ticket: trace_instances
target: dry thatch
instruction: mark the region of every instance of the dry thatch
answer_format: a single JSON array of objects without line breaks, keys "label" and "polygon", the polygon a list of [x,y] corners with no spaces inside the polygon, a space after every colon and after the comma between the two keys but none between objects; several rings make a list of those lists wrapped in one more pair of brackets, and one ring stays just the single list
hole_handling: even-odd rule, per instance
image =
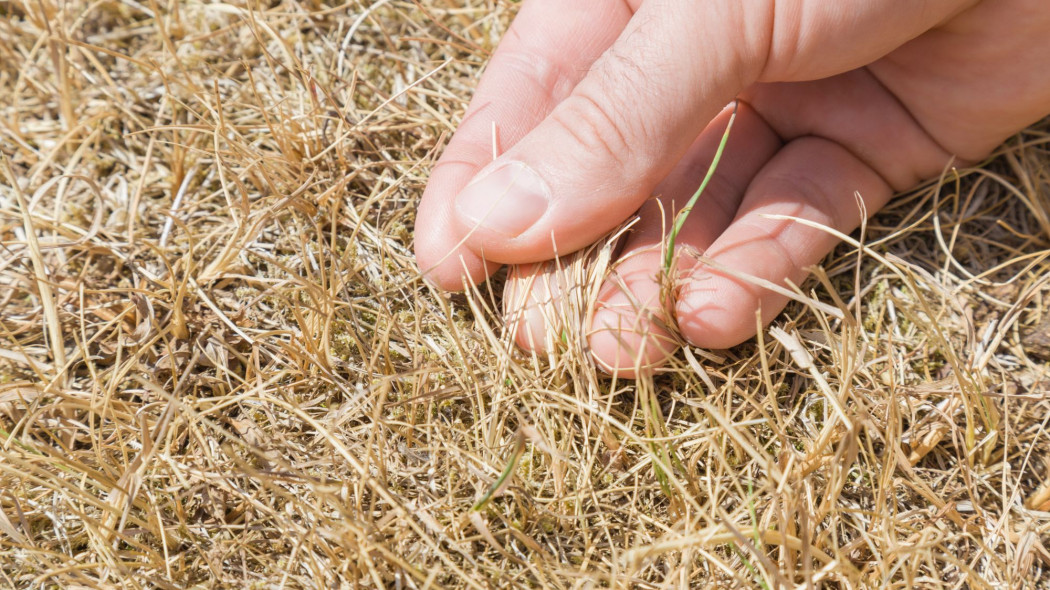
[{"label": "dry thatch", "polygon": [[[409,250],[415,206],[432,160],[462,112],[480,68],[515,9],[494,1],[384,0],[328,7],[316,1],[278,3],[44,0],[0,5],[0,586],[32,588],[628,587],[828,585],[834,587],[1033,587],[1049,583],[1050,259],[1050,125],[1018,135],[981,169],[957,171],[897,201],[869,224],[862,247],[844,244],[803,289],[824,306],[796,303],[755,341],[730,351],[689,350],[657,379],[614,383],[592,370],[574,337],[547,359],[521,355],[501,331],[494,287],[463,296],[436,293],[420,280]],[[505,470],[510,476],[492,498],[481,502]]]}]

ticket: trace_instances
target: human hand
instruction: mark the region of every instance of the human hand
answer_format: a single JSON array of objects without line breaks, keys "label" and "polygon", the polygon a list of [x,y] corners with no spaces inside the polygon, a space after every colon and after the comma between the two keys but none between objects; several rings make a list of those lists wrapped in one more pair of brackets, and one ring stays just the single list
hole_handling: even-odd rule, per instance
[{"label": "human hand", "polygon": [[[861,222],[854,194],[860,194],[870,214],[882,207],[894,193],[940,173],[949,162],[976,162],[1006,138],[1050,112],[1050,7],[1045,0],[846,0],[835,2],[797,0],[733,2],[726,0],[533,0],[525,3],[491,61],[460,126],[433,171],[417,215],[416,251],[421,270],[441,288],[461,289],[465,278],[478,283],[504,263],[518,264],[508,279],[507,313],[517,324],[519,345],[541,347],[546,326],[538,309],[560,295],[551,264],[533,264],[585,247],[638,211],[639,220],[627,237],[615,272],[601,289],[589,333],[592,354],[602,367],[627,377],[660,365],[677,347],[667,328],[674,322],[684,339],[700,347],[725,348],[754,335],[756,309],[767,324],[786,304],[784,296],[735,277],[746,275],[781,285],[804,278],[804,268],[819,261],[837,242],[829,233],[768,214],[805,218],[847,233]],[[738,96],[742,107],[715,177],[677,239],[678,269],[673,303],[662,300],[661,284],[663,227],[696,189],[727,123],[726,104]],[[698,250],[730,272],[720,272],[686,254]],[[491,164],[493,124],[505,152]]]}]

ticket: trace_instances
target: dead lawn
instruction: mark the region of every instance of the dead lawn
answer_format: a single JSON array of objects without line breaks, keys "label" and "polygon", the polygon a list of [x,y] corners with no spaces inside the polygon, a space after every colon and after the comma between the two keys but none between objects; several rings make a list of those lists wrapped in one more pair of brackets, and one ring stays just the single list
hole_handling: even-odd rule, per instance
[{"label": "dead lawn", "polygon": [[[504,1],[398,0],[327,6],[318,2],[246,3],[20,0],[0,3],[0,585],[13,588],[670,587],[692,586],[889,588],[1046,587],[1050,582],[1050,441],[1050,124],[1021,133],[980,169],[947,171],[943,179],[898,200],[869,224],[862,248],[844,244],[802,288],[810,303],[795,303],[758,340],[728,351],[690,350],[657,379],[614,383],[591,369],[576,333],[549,359],[517,353],[498,322],[498,284],[465,296],[436,293],[421,282],[410,251],[415,208],[430,166],[465,107],[482,65],[517,8]],[[479,503],[506,469],[511,476],[495,498]]]}]

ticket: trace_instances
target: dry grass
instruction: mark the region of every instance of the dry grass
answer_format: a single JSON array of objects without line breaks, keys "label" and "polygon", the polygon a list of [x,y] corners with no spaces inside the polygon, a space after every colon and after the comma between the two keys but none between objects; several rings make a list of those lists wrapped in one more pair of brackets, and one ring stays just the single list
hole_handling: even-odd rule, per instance
[{"label": "dry grass", "polygon": [[[0,537],[0,586],[24,588],[650,587],[701,585],[962,588],[1046,586],[1050,581],[1050,432],[1050,259],[1050,126],[1041,125],[1012,140],[982,169],[961,171],[899,200],[869,224],[864,250],[845,244],[803,288],[824,305],[793,304],[759,340],[730,351],[689,351],[657,379],[612,383],[587,366],[575,335],[549,359],[516,353],[497,321],[491,288],[468,296],[433,293],[418,277],[409,249],[415,206],[434,156],[462,112],[480,67],[514,12],[509,3],[396,0],[335,6],[290,0],[272,5],[121,0],[0,2]],[[500,494],[471,511],[510,463],[511,475]]]}]

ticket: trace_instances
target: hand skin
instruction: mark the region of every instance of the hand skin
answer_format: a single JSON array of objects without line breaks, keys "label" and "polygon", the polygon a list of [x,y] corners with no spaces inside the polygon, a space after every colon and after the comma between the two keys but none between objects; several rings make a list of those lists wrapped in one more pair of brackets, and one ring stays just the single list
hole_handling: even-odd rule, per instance
[{"label": "hand skin", "polygon": [[[464,118],[433,171],[418,212],[415,247],[419,265],[429,280],[450,291],[483,280],[503,263],[512,264],[504,306],[522,347],[543,348],[543,306],[557,305],[560,280],[546,261],[585,247],[638,212],[639,220],[626,240],[614,273],[603,285],[588,334],[592,355],[599,366],[626,378],[653,371],[676,351],[678,341],[669,335],[669,325],[694,346],[726,349],[755,335],[757,309],[765,325],[787,304],[783,296],[699,264],[691,253],[700,251],[726,269],[780,284],[799,281],[837,242],[828,233],[793,222],[767,218],[766,214],[790,215],[849,232],[861,223],[855,193],[871,215],[896,193],[942,173],[946,165],[978,162],[1006,138],[1050,113],[1050,4],[1045,0],[555,0],[527,0],[492,58]],[[674,301],[662,301],[660,282],[662,229],[693,192],[707,168],[729,117],[725,105],[738,97],[740,110],[718,172],[678,238]],[[498,129],[501,157],[492,162],[492,124]]]}]

